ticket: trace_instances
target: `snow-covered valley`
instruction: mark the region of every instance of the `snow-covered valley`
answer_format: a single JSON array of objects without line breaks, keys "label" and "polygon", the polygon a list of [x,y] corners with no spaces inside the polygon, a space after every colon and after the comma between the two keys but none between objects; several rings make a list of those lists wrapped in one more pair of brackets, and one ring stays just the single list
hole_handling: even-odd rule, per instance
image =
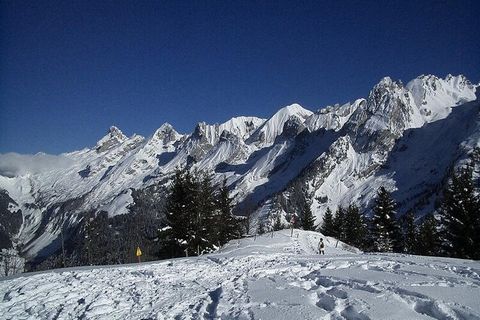
[{"label": "snow-covered valley", "polygon": [[[315,232],[295,230],[292,238],[288,229],[269,234],[232,241],[215,254],[131,265],[60,269],[0,279],[0,319],[276,319],[480,319],[480,261],[392,254],[366,254]],[[316,253],[320,236],[326,239],[326,254],[321,256]]]}]

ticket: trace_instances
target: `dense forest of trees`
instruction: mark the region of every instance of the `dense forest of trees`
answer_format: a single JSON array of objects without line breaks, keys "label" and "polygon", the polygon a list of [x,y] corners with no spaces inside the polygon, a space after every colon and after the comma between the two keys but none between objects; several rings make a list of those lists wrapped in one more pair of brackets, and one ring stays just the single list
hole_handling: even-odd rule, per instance
[{"label": "dense forest of trees", "polygon": [[218,191],[212,186],[212,178],[209,174],[198,172],[194,174],[186,170],[178,170],[173,180],[171,190],[167,199],[166,210],[167,223],[160,233],[160,239],[161,251],[166,253],[171,257],[190,255],[199,255],[214,250],[232,239],[239,238],[243,233],[241,221],[232,215],[232,201],[229,197],[228,189],[225,180]]}]

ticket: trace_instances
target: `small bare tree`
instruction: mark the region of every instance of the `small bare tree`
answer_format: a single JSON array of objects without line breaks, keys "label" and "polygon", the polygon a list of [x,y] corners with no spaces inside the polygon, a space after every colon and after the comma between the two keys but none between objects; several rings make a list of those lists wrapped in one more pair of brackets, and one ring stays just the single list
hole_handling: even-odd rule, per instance
[{"label": "small bare tree", "polygon": [[13,249],[2,249],[0,252],[0,263],[1,271],[0,276],[7,276],[23,272],[24,270],[24,259],[19,256],[17,252]]}]

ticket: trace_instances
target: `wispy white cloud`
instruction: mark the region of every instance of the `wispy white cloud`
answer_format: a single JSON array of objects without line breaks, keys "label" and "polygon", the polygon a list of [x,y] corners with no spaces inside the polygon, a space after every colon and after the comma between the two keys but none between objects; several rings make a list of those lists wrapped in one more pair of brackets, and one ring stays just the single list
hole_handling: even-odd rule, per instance
[{"label": "wispy white cloud", "polygon": [[11,177],[20,176],[28,173],[35,174],[55,169],[65,168],[71,165],[73,161],[70,159],[62,155],[51,155],[40,153],[33,155],[13,153],[7,153],[5,154],[0,154],[0,175]]}]

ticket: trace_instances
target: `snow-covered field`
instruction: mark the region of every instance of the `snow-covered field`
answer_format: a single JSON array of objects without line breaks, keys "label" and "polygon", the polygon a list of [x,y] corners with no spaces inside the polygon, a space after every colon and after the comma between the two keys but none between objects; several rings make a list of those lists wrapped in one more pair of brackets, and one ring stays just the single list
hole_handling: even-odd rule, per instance
[{"label": "snow-covered field", "polygon": [[316,255],[316,247],[321,234],[296,230],[292,239],[288,230],[275,233],[231,242],[218,253],[199,257],[184,258],[132,265],[62,269],[0,280],[0,319],[276,319],[480,319],[480,262],[434,257],[426,257],[392,254],[364,254],[352,249],[335,248],[336,240],[328,237],[325,256]]}]

